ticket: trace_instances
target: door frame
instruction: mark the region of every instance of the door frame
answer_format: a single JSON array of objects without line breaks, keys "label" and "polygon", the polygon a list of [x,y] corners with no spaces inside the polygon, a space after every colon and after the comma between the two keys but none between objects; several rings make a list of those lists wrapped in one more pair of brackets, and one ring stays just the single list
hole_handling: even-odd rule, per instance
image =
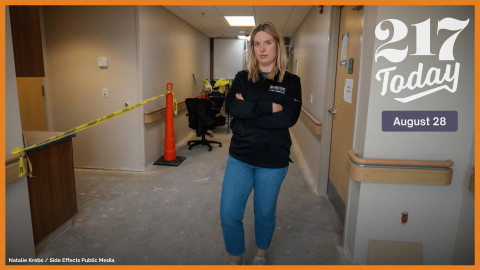
[{"label": "door frame", "polygon": [[[328,110],[333,107],[335,91],[337,64],[337,56],[339,45],[338,39],[339,35],[341,9],[343,5],[332,6],[331,13],[330,35],[328,56],[328,71],[326,85],[326,90],[324,95],[323,114],[324,116],[322,128],[322,146],[320,152],[320,171],[318,183],[318,193],[321,195],[327,195],[330,157],[331,141],[333,118]],[[363,25],[360,43],[360,52],[358,64],[359,66],[359,72],[357,81],[355,83],[357,91],[353,136],[351,144],[353,148],[355,138],[355,134],[357,125],[358,105],[359,83],[361,76],[362,64],[362,54],[364,42],[365,25],[367,10],[367,6],[363,6],[364,11],[363,18]],[[346,152],[344,156],[348,156]]]},{"label": "door frame", "polygon": [[338,42],[340,23],[340,16],[341,6],[332,6],[331,10],[330,33],[327,70],[326,83],[325,81],[326,88],[323,99],[324,101],[322,114],[325,116],[322,122],[322,133],[320,153],[320,163],[318,185],[318,194],[323,195],[327,195],[330,153],[332,126],[333,120],[328,110],[333,107],[336,81],[336,73],[337,69],[336,65],[337,59]]}]

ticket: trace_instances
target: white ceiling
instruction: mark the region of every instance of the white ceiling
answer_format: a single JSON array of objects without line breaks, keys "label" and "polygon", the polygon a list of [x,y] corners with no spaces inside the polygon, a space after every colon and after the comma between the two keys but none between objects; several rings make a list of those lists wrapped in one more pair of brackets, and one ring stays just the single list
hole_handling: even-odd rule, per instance
[{"label": "white ceiling", "polygon": [[243,30],[250,34],[254,27],[231,27],[223,16],[254,16],[256,24],[269,21],[275,23],[282,32],[283,36],[288,37],[293,35],[312,7],[303,5],[301,6],[236,6],[182,6],[163,6],[168,10],[209,37],[213,38],[218,37],[232,37],[242,35],[238,32]]}]

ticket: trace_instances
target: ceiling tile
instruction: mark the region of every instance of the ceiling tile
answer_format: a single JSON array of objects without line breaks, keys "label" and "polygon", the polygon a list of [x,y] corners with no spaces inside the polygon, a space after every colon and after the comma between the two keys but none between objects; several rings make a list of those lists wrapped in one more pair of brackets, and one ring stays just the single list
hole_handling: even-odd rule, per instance
[{"label": "ceiling tile", "polygon": [[267,11],[272,10],[276,11],[285,10],[290,10],[295,6],[284,6],[280,5],[274,6],[275,5],[269,6],[256,6],[258,5],[254,6],[255,11]]},{"label": "ceiling tile", "polygon": [[185,13],[180,9],[175,6],[164,6],[165,8],[174,14],[180,17],[181,16],[185,16]]},{"label": "ceiling tile", "polygon": [[184,11],[188,16],[193,17],[221,17],[221,14],[217,13],[219,12],[215,10],[214,11],[196,10],[186,10]]},{"label": "ceiling tile", "polygon": [[253,10],[219,10],[219,12],[221,15],[222,16],[253,16],[255,15]]},{"label": "ceiling tile", "polygon": [[312,6],[295,6],[293,10],[292,11],[292,16],[300,16],[305,17],[309,12],[312,8]]},{"label": "ceiling tile", "polygon": [[268,10],[264,11],[256,11],[255,14],[257,16],[273,16],[286,17],[288,18],[290,16],[291,12],[291,10]]},{"label": "ceiling tile", "polygon": [[218,10],[240,10],[249,11],[253,11],[254,7],[250,5],[240,6],[231,6],[227,5],[223,6],[222,5],[218,6],[218,5],[214,7]]},{"label": "ceiling tile", "polygon": [[209,5],[191,6],[177,5],[178,8],[185,11],[189,10],[190,11],[194,10],[203,11],[214,11],[216,10],[214,6]]},{"label": "ceiling tile", "polygon": [[[238,6],[221,5],[219,6],[186,6],[179,5],[175,6],[163,6],[168,10],[209,37],[231,37],[240,35],[239,31],[244,30],[250,34],[254,27],[231,27],[224,18],[223,16],[249,16],[256,15],[255,19],[255,23],[270,21],[276,24],[283,32],[283,36],[291,36],[296,30],[313,6],[254,6],[250,5]],[[202,17],[201,13],[205,13]]]},{"label": "ceiling tile", "polygon": [[267,22],[271,22],[275,23],[278,27],[282,26],[283,27],[287,21],[287,18],[283,17],[278,18],[280,17],[268,16],[259,16],[258,19],[257,23]]}]

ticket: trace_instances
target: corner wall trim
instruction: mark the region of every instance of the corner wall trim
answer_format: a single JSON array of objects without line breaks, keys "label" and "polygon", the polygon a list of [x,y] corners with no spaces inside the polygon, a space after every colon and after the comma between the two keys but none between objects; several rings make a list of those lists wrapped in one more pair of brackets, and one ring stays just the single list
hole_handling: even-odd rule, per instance
[{"label": "corner wall trim", "polygon": [[475,173],[474,171],[475,167],[473,167],[472,172],[473,170],[473,174],[471,174],[470,179],[469,187],[468,190],[474,194],[475,194]]}]

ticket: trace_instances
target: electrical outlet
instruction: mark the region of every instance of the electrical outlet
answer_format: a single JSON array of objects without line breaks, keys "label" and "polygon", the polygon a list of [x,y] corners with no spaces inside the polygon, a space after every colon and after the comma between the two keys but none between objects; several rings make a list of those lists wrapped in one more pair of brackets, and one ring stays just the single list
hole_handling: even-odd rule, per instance
[{"label": "electrical outlet", "polygon": [[311,103],[313,103],[313,95],[311,95]]},{"label": "electrical outlet", "polygon": [[102,88],[102,94],[104,98],[107,98],[108,97],[108,93],[107,88]]}]

